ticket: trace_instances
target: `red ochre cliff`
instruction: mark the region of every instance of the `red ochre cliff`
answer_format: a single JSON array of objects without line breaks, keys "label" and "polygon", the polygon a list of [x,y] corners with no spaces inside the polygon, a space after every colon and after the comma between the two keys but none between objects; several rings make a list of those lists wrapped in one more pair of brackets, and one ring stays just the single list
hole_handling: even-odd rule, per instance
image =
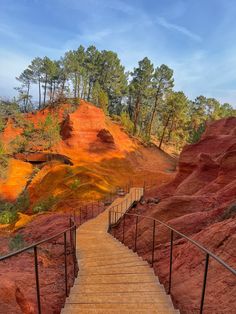
[{"label": "red ochre cliff", "polygon": [[[79,208],[94,200],[103,200],[118,187],[126,186],[131,180],[133,185],[143,186],[144,179],[148,185],[167,183],[173,177],[176,164],[175,160],[154,146],[146,147],[140,142],[126,133],[120,124],[107,117],[102,110],[87,102],[81,101],[79,106],[75,107],[71,114],[71,105],[63,105],[59,109],[47,108],[33,114],[24,115],[24,120],[33,123],[34,128],[38,129],[40,124],[44,122],[48,115],[56,116],[60,123],[61,140],[49,149],[43,149],[43,142],[37,142],[33,139],[29,139],[26,151],[11,156],[5,178],[0,179],[0,199],[14,202],[24,189],[29,195],[30,205],[27,211],[19,214],[19,220],[10,226],[0,225],[0,254],[4,255],[9,252],[9,242],[18,234],[26,246],[68,228],[69,216],[74,210],[78,213]],[[36,303],[36,297],[33,255],[30,251],[0,263],[0,312],[7,313],[35,313]],[[42,310],[44,314],[59,313],[64,300],[64,284],[63,243],[62,239],[42,245],[38,250],[40,279],[42,302]],[[19,127],[14,119],[9,119],[4,132],[0,135],[0,139],[6,146],[23,132],[23,128]],[[52,196],[56,197],[57,201],[52,205],[51,213],[34,214],[33,207],[40,201],[47,199]],[[69,265],[69,272],[73,267]]]},{"label": "red ochre cliff", "polygon": [[[176,177],[169,183],[159,188],[153,188],[146,192],[143,204],[136,207],[133,211],[143,215],[151,216],[166,222],[173,227],[201,244],[235,269],[236,265],[236,118],[228,118],[211,123],[207,128],[201,139],[198,143],[186,146],[180,155]],[[183,239],[175,238],[173,254],[172,295],[174,301],[182,313],[198,313],[200,304],[204,270],[205,255],[190,243]],[[235,276],[224,269],[221,265],[210,259],[208,278],[206,290],[204,313],[235,313],[236,303],[236,283]],[[168,285],[170,241],[170,231],[158,224],[156,234],[156,248],[154,269],[163,284]],[[137,245],[139,254],[150,260],[152,244],[152,224],[141,218],[138,228],[138,240]],[[132,247],[134,236],[134,219],[127,217],[125,242]],[[117,237],[122,238],[121,225],[116,232]]]}]

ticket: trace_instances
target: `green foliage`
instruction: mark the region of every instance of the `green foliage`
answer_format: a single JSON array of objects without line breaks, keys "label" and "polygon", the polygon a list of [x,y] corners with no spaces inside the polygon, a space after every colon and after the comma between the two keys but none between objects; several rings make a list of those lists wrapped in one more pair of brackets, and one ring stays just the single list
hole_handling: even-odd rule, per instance
[{"label": "green foliage", "polygon": [[8,167],[9,159],[7,155],[6,156],[6,152],[5,147],[1,141],[0,142],[0,178],[5,178],[7,169]]},{"label": "green foliage", "polygon": [[13,205],[9,204],[8,206],[6,205],[3,207],[7,208],[1,211],[0,212],[0,224],[9,224],[13,223],[18,220],[18,215],[16,211],[13,209]]},{"label": "green foliage", "polygon": [[4,119],[0,116],[0,133],[4,131],[6,124],[6,120]]},{"label": "green foliage", "polygon": [[24,129],[22,135],[26,137],[28,139],[32,138],[33,134],[37,131],[36,130],[33,123],[31,122],[29,122],[25,124]]},{"label": "green foliage", "polygon": [[0,116],[5,117],[12,115],[14,115],[20,112],[20,108],[18,104],[15,101],[3,100],[0,99]]},{"label": "green foliage", "polygon": [[134,127],[134,123],[131,120],[128,113],[124,112],[122,112],[121,115],[121,122],[124,127],[127,131],[128,133],[132,134],[133,132]]},{"label": "green foliage", "polygon": [[25,191],[21,193],[21,194],[17,199],[15,203],[11,203],[3,201],[0,201],[0,224],[10,224],[16,222],[18,218],[18,212],[23,212],[27,211],[30,205],[30,203],[29,196],[27,191]]},{"label": "green foliage", "polygon": [[92,98],[93,96],[93,102],[98,106],[103,109],[104,113],[107,114],[108,114],[108,103],[109,101],[107,93],[102,89],[98,82],[96,82],[94,87],[93,89],[93,93]]},{"label": "green foliage", "polygon": [[50,113],[46,118],[44,122],[40,124],[40,133],[42,138],[46,143],[45,147],[46,149],[50,148],[54,145],[61,139],[60,134],[60,127],[58,118],[53,116]]},{"label": "green foliage", "polygon": [[34,214],[38,213],[48,211],[54,206],[57,200],[57,198],[53,196],[51,196],[47,198],[39,201],[36,203],[32,210]]},{"label": "green foliage", "polygon": [[24,136],[18,135],[10,144],[12,154],[13,153],[23,153],[26,149],[27,144],[28,144],[27,140]]},{"label": "green foliage", "polygon": [[18,234],[16,235],[10,239],[9,244],[9,250],[12,251],[16,251],[21,249],[25,246],[25,242],[23,236],[24,235]]},{"label": "green foliage", "polygon": [[14,208],[16,212],[25,212],[29,209],[30,203],[29,195],[27,190],[26,190],[24,191],[23,191],[17,199],[14,205]]},{"label": "green foliage", "polygon": [[[80,98],[93,102],[104,110],[106,114],[121,116],[122,123],[128,131],[139,136],[147,141],[152,140],[152,137],[156,137],[160,144],[165,143],[181,147],[187,142],[197,142],[207,121],[219,119],[225,117],[236,116],[236,111],[228,103],[220,104],[216,99],[199,96],[193,101],[189,101],[182,92],[173,93],[174,82],[173,71],[165,64],[155,67],[150,60],[146,57],[141,60],[131,73],[126,73],[117,54],[112,51],[104,50],[100,51],[94,46],[90,46],[86,49],[80,45],[77,49],[68,51],[59,61],[52,60],[46,56],[43,58],[35,57],[30,64],[17,78],[21,85],[17,89],[19,93],[18,102],[22,111],[31,111],[31,97],[30,93],[32,85],[37,84],[39,109],[49,104],[54,106],[68,98],[68,103],[78,104]],[[39,137],[47,143],[44,148],[48,149],[60,139],[58,120],[50,115],[41,126]],[[0,102],[0,116],[3,111],[3,116],[19,112],[19,105],[14,102]],[[37,134],[32,125],[25,126],[25,121],[21,122],[16,118],[16,123],[23,125],[24,131],[23,136],[28,139],[33,137],[37,139]],[[0,131],[4,128],[0,120]],[[124,116],[123,112],[127,112],[128,116]]]},{"label": "green foliage", "polygon": [[73,182],[73,183],[70,184],[70,189],[73,190],[77,190],[81,183],[79,179],[75,179]]},{"label": "green foliage", "polygon": [[227,208],[223,214],[222,217],[223,221],[225,219],[228,219],[236,216],[236,204],[233,204]]},{"label": "green foliage", "polygon": [[197,143],[200,139],[206,128],[206,124],[204,123],[203,123],[198,126],[197,130],[190,130],[190,135],[189,142],[192,143]]}]

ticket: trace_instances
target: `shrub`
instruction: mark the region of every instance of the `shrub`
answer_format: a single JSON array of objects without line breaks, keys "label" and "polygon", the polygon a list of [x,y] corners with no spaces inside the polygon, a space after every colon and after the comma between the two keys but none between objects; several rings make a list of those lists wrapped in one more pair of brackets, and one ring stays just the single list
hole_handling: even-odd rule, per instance
[{"label": "shrub", "polygon": [[4,131],[6,123],[4,119],[1,117],[0,118],[0,132]]},{"label": "shrub", "polygon": [[6,172],[8,165],[9,160],[6,154],[5,148],[2,142],[0,140],[0,176],[1,178],[5,178]]},{"label": "shrub", "polygon": [[27,142],[26,138],[23,136],[18,135],[10,144],[11,146],[12,153],[22,153],[26,150]]},{"label": "shrub", "polygon": [[21,211],[19,212],[26,212],[28,209],[30,205],[30,201],[28,191],[25,190],[25,191],[21,193],[19,197],[17,199],[15,204],[14,205],[15,211],[17,212]]},{"label": "shrub", "polygon": [[45,149],[47,149],[51,147],[55,144],[61,139],[60,134],[60,127],[59,122],[57,117],[53,117],[50,113],[46,118],[44,122],[40,124],[40,131],[42,139],[46,141],[47,143],[47,145],[45,145]]},{"label": "shrub", "polygon": [[227,208],[225,212],[223,213],[222,217],[223,221],[224,219],[228,219],[232,217],[236,216],[236,203],[234,204],[231,205],[231,206]]},{"label": "shrub", "polygon": [[73,190],[77,190],[79,186],[81,183],[79,179],[75,179],[73,182],[73,183],[70,184],[70,189]]},{"label": "shrub", "polygon": [[18,215],[16,211],[12,209],[10,210],[6,210],[8,209],[1,211],[0,214],[0,224],[9,224],[13,223],[18,219]]},{"label": "shrub", "polygon": [[32,210],[33,210],[33,213],[38,213],[42,212],[47,211],[55,204],[57,199],[55,198],[57,197],[51,196],[46,199],[41,200],[37,202],[35,206],[34,206]]},{"label": "shrub", "polygon": [[11,251],[15,251],[20,249],[24,247],[25,245],[24,239],[22,235],[20,234],[15,235],[13,238],[11,238],[8,245],[10,250]]},{"label": "shrub", "polygon": [[29,122],[27,122],[24,128],[24,130],[22,134],[24,136],[27,138],[31,138],[34,132],[36,132],[36,130],[33,123]]},{"label": "shrub", "polygon": [[122,112],[121,115],[121,122],[124,127],[127,131],[129,133],[133,133],[134,125],[129,116],[128,113],[124,112]]}]

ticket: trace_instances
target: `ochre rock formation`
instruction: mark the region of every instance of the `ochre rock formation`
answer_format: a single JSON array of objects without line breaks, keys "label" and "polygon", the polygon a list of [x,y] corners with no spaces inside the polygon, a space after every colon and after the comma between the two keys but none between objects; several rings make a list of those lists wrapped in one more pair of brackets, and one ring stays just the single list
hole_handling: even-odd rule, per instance
[{"label": "ochre rock formation", "polygon": [[[201,139],[198,143],[186,146],[180,155],[177,174],[171,182],[158,188],[153,188],[146,192],[144,205],[138,205],[133,211],[144,215],[151,216],[166,222],[181,232],[191,237],[218,256],[235,269],[236,265],[236,205],[236,157],[236,118],[229,118],[210,123]],[[205,255],[188,242],[175,236],[173,254],[173,270],[172,297],[182,313],[197,313],[199,309],[203,279]],[[210,262],[204,313],[234,313],[236,306],[236,277],[210,258]],[[168,282],[170,242],[170,232],[164,227],[157,224],[156,239],[156,248],[154,269],[167,288]],[[139,223],[138,252],[144,257],[150,260],[152,245],[152,226],[151,222],[141,218]],[[126,224],[126,234],[125,241],[131,247],[134,241],[135,219],[127,217]],[[116,234],[121,240],[122,236],[122,225],[116,230]],[[155,197],[161,200],[158,204],[147,202]]]}]

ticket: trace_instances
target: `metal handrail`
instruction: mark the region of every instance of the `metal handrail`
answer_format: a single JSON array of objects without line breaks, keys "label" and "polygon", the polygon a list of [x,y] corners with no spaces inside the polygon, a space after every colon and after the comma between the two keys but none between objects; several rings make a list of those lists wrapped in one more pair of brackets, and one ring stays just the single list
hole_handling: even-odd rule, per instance
[{"label": "metal handrail", "polygon": [[1,257],[0,256],[0,261],[2,261],[9,258],[17,255],[34,248],[35,246],[39,246],[39,245],[50,241],[58,237],[68,231],[73,229],[75,226],[74,224],[73,226],[66,229],[50,237],[43,240],[37,242],[29,246],[23,248],[14,252],[8,254]]},{"label": "metal handrail", "polygon": [[[210,257],[215,260],[234,275],[236,275],[236,270],[229,265],[224,261],[216,255],[199,243],[180,232],[166,223],[155,218],[148,216],[132,213],[127,212],[133,207],[135,200],[133,203],[131,200],[131,205],[127,208],[125,212],[121,212],[114,210],[120,205],[121,207],[124,202],[123,200],[119,205],[115,205],[110,208],[109,213],[109,225],[108,232],[110,232],[112,228],[116,226],[121,220],[123,217],[122,232],[122,241],[124,244],[125,234],[125,216],[131,216],[136,217],[135,225],[134,242],[134,251],[137,252],[137,237],[138,223],[140,218],[147,219],[153,221],[152,238],[152,247],[151,266],[153,267],[154,264],[155,246],[156,222],[164,226],[171,231],[170,234],[170,252],[169,273],[168,294],[171,294],[172,273],[173,255],[173,248],[174,234],[177,234],[191,243],[201,250],[201,251],[205,253],[205,262],[203,282],[200,307],[200,314],[204,313],[203,312],[204,302],[206,289],[207,277],[209,265],[209,259]],[[120,216],[117,220],[117,218],[120,214]],[[131,199],[132,201],[132,194]]]},{"label": "metal handrail", "polygon": [[[79,225],[76,224],[76,210],[73,214],[74,218],[70,217],[69,222],[70,227],[69,227],[58,233],[52,236],[28,246],[16,251],[0,257],[0,262],[6,261],[8,259],[23,253],[27,251],[33,250],[34,254],[35,279],[36,284],[37,304],[38,314],[42,313],[41,307],[40,284],[39,278],[38,259],[38,246],[42,244],[46,243],[59,237],[63,235],[64,249],[64,262],[65,284],[65,297],[69,297],[68,276],[67,253],[67,233],[69,233],[70,241],[71,253],[73,256],[73,260],[74,272],[73,281],[77,276],[78,270],[78,266],[76,254],[76,228],[80,225],[88,220],[93,218],[101,212],[98,205],[97,211],[94,210],[96,204],[99,205],[99,202],[92,202],[89,207],[87,204],[84,208],[80,207],[79,210]],[[88,218],[88,209],[91,214]]]}]

